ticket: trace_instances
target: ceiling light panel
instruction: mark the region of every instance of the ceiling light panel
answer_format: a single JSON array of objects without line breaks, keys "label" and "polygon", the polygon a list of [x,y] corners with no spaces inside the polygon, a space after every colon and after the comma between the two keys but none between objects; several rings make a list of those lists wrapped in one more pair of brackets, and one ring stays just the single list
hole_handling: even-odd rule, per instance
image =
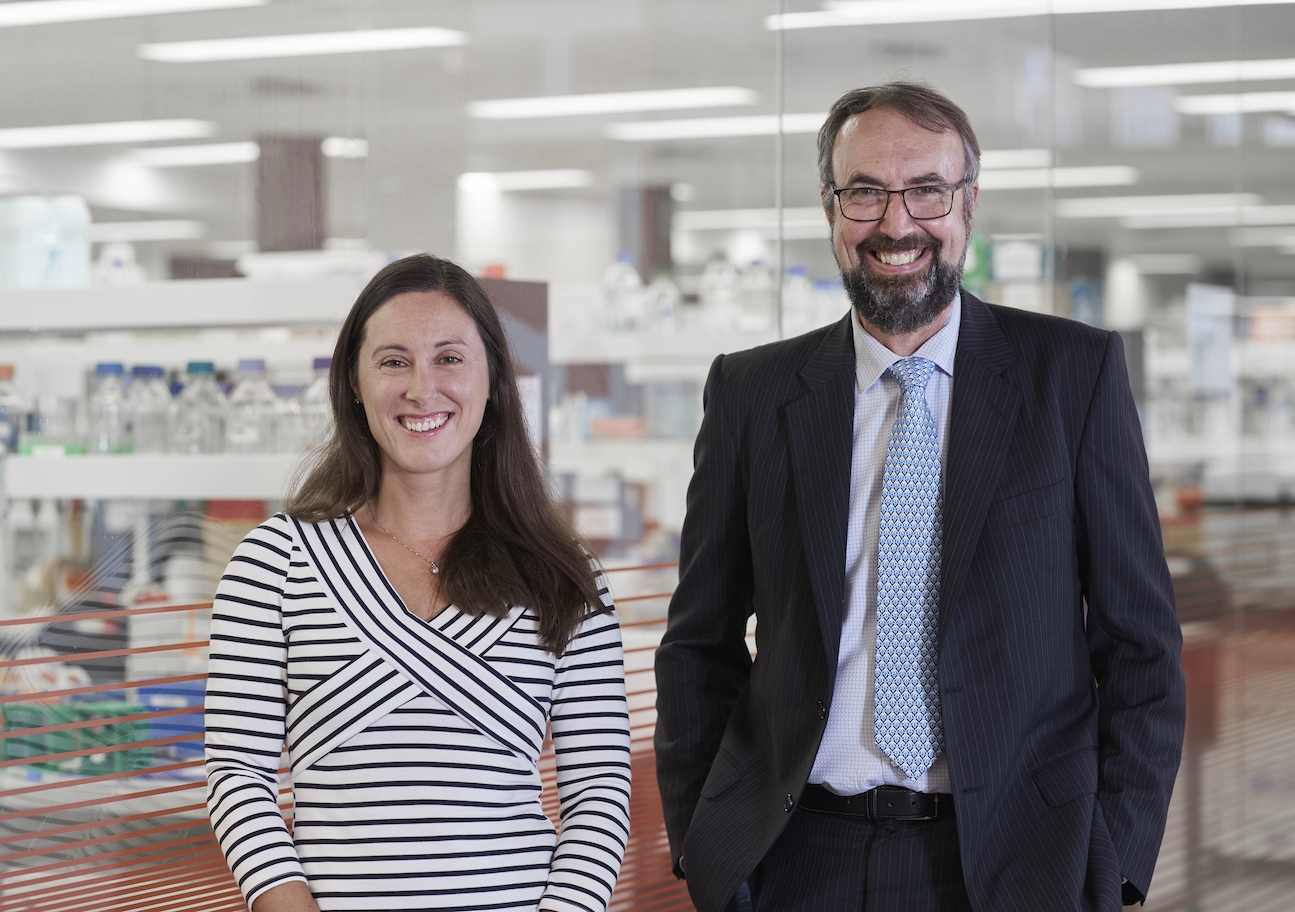
[{"label": "ceiling light panel", "polygon": [[141,45],[137,52],[142,59],[171,63],[187,63],[246,60],[448,47],[468,44],[469,36],[465,32],[432,27],[417,28],[380,29],[157,43]]},{"label": "ceiling light panel", "polygon": [[491,120],[524,119],[627,113],[651,111],[751,105],[758,101],[757,93],[747,88],[727,86],[643,91],[486,100],[469,103],[467,110],[470,117]]},{"label": "ceiling light panel", "polygon": [[982,150],[980,162],[982,170],[1008,168],[1048,168],[1052,163],[1052,155],[1049,149],[1025,148],[1023,149],[989,150]]},{"label": "ceiling light panel", "polygon": [[1223,82],[1295,79],[1295,58],[1242,61],[1224,61],[1079,69],[1073,75],[1074,83],[1091,88],[1108,88],[1165,85],[1180,85]]},{"label": "ceiling light panel", "polygon": [[1295,205],[1271,205],[1238,207],[1224,210],[1166,214],[1151,214],[1131,215],[1120,220],[1124,227],[1132,229],[1207,228],[1244,226],[1295,225]]},{"label": "ceiling light panel", "polygon": [[1191,115],[1207,115],[1264,112],[1295,112],[1295,92],[1285,91],[1183,96],[1174,99],[1174,107],[1179,113]]},{"label": "ceiling light panel", "polygon": [[321,144],[321,150],[324,157],[343,159],[360,159],[367,158],[369,153],[369,144],[367,139],[340,137],[326,137]]},{"label": "ceiling light panel", "polygon": [[503,172],[469,172],[460,174],[457,183],[459,189],[468,192],[484,191],[488,192],[583,188],[593,185],[594,177],[591,171],[576,169],[546,169],[542,170]]},{"label": "ceiling light panel", "polygon": [[630,122],[609,125],[606,132],[609,138],[624,141],[661,141],[775,135],[781,130],[785,134],[816,133],[826,119],[826,112],[802,114],[769,115]]},{"label": "ceiling light panel", "polygon": [[0,149],[32,149],[207,138],[216,132],[215,125],[207,121],[191,119],[158,120],[97,123],[0,129]]},{"label": "ceiling light panel", "polygon": [[1069,188],[1099,186],[1120,186],[1136,184],[1139,179],[1139,172],[1135,168],[1127,166],[1091,166],[1083,167],[1005,169],[982,171],[978,181],[981,190],[1027,189],[1052,187],[1057,188]]},{"label": "ceiling light panel", "polygon": [[212,10],[264,6],[269,0],[26,0],[26,2],[11,2],[0,4],[0,28],[28,26]]},{"label": "ceiling light panel", "polygon": [[1221,194],[1204,194],[1076,198],[1056,200],[1057,216],[1064,218],[1115,218],[1158,215],[1177,215],[1238,210],[1247,206],[1256,206],[1263,200],[1255,193],[1225,193]]},{"label": "ceiling light panel", "polygon": [[143,163],[152,167],[185,167],[255,162],[259,158],[260,150],[257,142],[220,143],[197,145],[160,147],[135,150],[135,156]]},{"label": "ceiling light panel", "polygon": [[1295,0],[848,0],[826,3],[824,10],[781,14],[765,17],[765,27],[770,30],[971,20],[1051,15],[1187,10],[1263,5],[1284,5]]}]

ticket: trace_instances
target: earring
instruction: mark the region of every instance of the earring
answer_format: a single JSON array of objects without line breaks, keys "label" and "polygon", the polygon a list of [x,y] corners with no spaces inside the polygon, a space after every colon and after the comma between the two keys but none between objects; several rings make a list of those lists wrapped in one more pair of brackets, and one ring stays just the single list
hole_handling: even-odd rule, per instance
[{"label": "earring", "polygon": [[355,404],[361,404],[360,400],[357,398],[355,398],[354,401]]}]

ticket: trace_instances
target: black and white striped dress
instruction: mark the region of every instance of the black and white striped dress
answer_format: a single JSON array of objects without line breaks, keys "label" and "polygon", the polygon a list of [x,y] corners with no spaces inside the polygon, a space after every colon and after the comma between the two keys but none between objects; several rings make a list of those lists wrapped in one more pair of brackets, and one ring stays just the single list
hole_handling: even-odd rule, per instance
[{"label": "black and white striped dress", "polygon": [[[620,632],[614,615],[594,614],[584,622],[560,659],[538,644],[536,617],[520,607],[504,618],[466,616],[452,606],[427,623],[406,611],[353,521],[305,524],[279,514],[252,532],[237,549],[215,596],[206,709],[208,807],[218,840],[249,904],[267,889],[291,880],[306,880],[322,910],[603,910],[610,897],[628,839],[629,738]],[[542,810],[538,760],[547,724],[554,742],[562,823],[558,834]],[[286,745],[296,815],[290,833],[278,809],[280,755]]]}]

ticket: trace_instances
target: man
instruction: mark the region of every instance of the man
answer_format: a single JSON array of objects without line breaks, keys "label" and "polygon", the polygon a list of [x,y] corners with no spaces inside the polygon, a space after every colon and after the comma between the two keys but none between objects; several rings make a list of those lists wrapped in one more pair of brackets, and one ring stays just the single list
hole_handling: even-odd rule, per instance
[{"label": "man", "polygon": [[[837,324],[763,348],[717,358],[709,376],[681,547],[681,575],[656,663],[658,776],[674,863],[701,912],[746,904],[764,910],[1114,910],[1145,897],[1158,852],[1182,741],[1185,707],[1178,629],[1142,442],[1119,336],[1065,320],[988,305],[958,288],[978,192],[979,145],[963,111],[922,85],[896,83],[850,92],[834,105],[819,135],[821,196],[852,311]],[[752,664],[744,634],[754,613],[757,660]]]}]

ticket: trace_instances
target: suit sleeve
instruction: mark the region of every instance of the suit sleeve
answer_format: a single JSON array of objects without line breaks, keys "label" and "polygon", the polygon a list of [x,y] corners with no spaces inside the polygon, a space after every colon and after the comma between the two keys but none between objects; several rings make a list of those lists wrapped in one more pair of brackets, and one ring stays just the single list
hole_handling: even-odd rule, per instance
[{"label": "suit sleeve", "polygon": [[1077,525],[1080,580],[1088,608],[1088,641],[1099,701],[1099,802],[1128,884],[1145,897],[1163,835],[1169,800],[1181,754],[1185,721],[1185,689],[1180,656],[1182,640],[1151,487],[1141,428],[1131,393],[1120,336],[1110,335],[1082,434],[1076,468]]},{"label": "suit sleeve", "polygon": [[680,544],[680,580],[670,605],[667,629],[656,655],[657,721],[655,736],[658,782],[675,873],[684,875],[679,862],[683,842],[736,699],[747,685],[752,663],[745,639],[746,623],[751,610],[752,571],[746,512],[745,478],[739,460],[738,435],[731,429],[725,402],[722,354],[713,364],[704,390],[704,417],[694,450],[694,473],[688,489],[686,515]]}]

